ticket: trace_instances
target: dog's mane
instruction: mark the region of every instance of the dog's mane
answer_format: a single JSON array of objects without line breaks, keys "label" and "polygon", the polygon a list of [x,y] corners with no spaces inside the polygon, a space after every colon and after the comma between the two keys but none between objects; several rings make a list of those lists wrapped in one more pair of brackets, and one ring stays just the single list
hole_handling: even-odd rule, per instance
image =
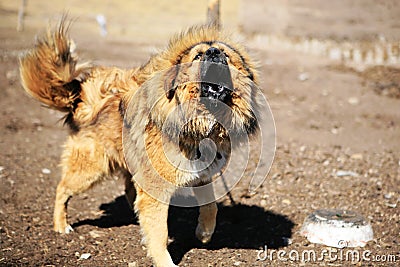
[{"label": "dog's mane", "polygon": [[212,25],[196,25],[198,26],[193,26],[182,32],[173,36],[170,40],[168,45],[166,49],[161,56],[169,59],[173,59],[172,65],[179,64],[179,60],[181,56],[191,49],[195,45],[202,43],[208,43],[210,44],[217,41],[220,42],[230,42],[229,37],[225,34],[217,29]]},{"label": "dog's mane", "polygon": [[211,44],[217,42],[224,43],[244,58],[242,58],[244,65],[254,67],[254,63],[249,61],[250,58],[245,48],[236,41],[232,41],[230,35],[216,28],[215,25],[195,25],[173,36],[170,40],[166,48],[150,58],[148,62],[139,69],[140,76],[137,81],[140,84],[147,80],[156,71],[160,71],[168,69],[175,65],[180,64],[180,61],[183,55],[189,51],[196,45],[200,43],[206,43]]}]

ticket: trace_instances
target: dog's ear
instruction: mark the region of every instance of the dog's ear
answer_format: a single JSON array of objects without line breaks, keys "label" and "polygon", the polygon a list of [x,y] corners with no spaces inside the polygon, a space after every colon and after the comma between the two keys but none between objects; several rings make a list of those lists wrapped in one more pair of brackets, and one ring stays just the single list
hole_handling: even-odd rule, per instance
[{"label": "dog's ear", "polygon": [[179,67],[178,65],[174,65],[174,66],[167,70],[164,76],[164,88],[166,95],[167,99],[171,100],[174,96],[175,92],[177,88],[177,76],[179,71]]}]

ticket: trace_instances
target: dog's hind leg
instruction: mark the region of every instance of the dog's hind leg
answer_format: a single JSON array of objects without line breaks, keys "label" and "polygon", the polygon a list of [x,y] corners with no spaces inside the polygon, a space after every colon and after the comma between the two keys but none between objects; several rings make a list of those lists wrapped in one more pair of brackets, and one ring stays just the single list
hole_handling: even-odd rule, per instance
[{"label": "dog's hind leg", "polygon": [[62,164],[62,178],[57,187],[53,221],[54,223],[54,231],[62,233],[69,233],[73,228],[67,223],[67,208],[68,200],[73,196],[87,190],[110,174],[110,165],[108,157],[106,155],[104,147],[90,137],[79,137],[71,136],[67,142],[62,157],[61,166]]},{"label": "dog's hind leg", "polygon": [[214,193],[211,184],[205,186],[195,187],[193,189],[194,193],[197,200],[200,204],[198,222],[196,229],[196,237],[203,243],[207,243],[210,241],[215,229],[216,223],[217,210],[217,206],[214,200]]}]

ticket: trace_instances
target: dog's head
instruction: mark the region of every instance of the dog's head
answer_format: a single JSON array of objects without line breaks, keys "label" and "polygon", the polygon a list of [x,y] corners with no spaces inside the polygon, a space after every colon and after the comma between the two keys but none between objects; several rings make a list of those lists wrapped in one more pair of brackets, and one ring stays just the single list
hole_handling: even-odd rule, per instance
[{"label": "dog's head", "polygon": [[137,98],[146,99],[146,103],[138,103],[134,105],[147,105],[149,123],[160,129],[164,134],[182,142],[195,145],[205,138],[210,138],[218,144],[233,138],[245,138],[257,132],[259,127],[257,118],[261,97],[258,87],[257,74],[253,63],[244,48],[212,27],[205,26],[201,27],[194,27],[172,39],[167,49],[156,55],[144,66],[139,70],[144,78],[138,93],[146,96]]}]

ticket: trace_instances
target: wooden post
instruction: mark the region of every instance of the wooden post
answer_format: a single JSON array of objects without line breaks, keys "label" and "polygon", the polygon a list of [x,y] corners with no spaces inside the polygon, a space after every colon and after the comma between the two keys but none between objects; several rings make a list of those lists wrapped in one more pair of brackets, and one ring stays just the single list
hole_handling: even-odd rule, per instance
[{"label": "wooden post", "polygon": [[24,21],[25,9],[27,1],[28,0],[22,0],[21,5],[19,9],[18,16],[17,27],[17,31],[19,32],[23,31],[24,27]]},{"label": "wooden post", "polygon": [[213,25],[218,29],[220,29],[221,24],[220,23],[220,0],[209,0],[208,4],[207,21],[208,24]]}]

